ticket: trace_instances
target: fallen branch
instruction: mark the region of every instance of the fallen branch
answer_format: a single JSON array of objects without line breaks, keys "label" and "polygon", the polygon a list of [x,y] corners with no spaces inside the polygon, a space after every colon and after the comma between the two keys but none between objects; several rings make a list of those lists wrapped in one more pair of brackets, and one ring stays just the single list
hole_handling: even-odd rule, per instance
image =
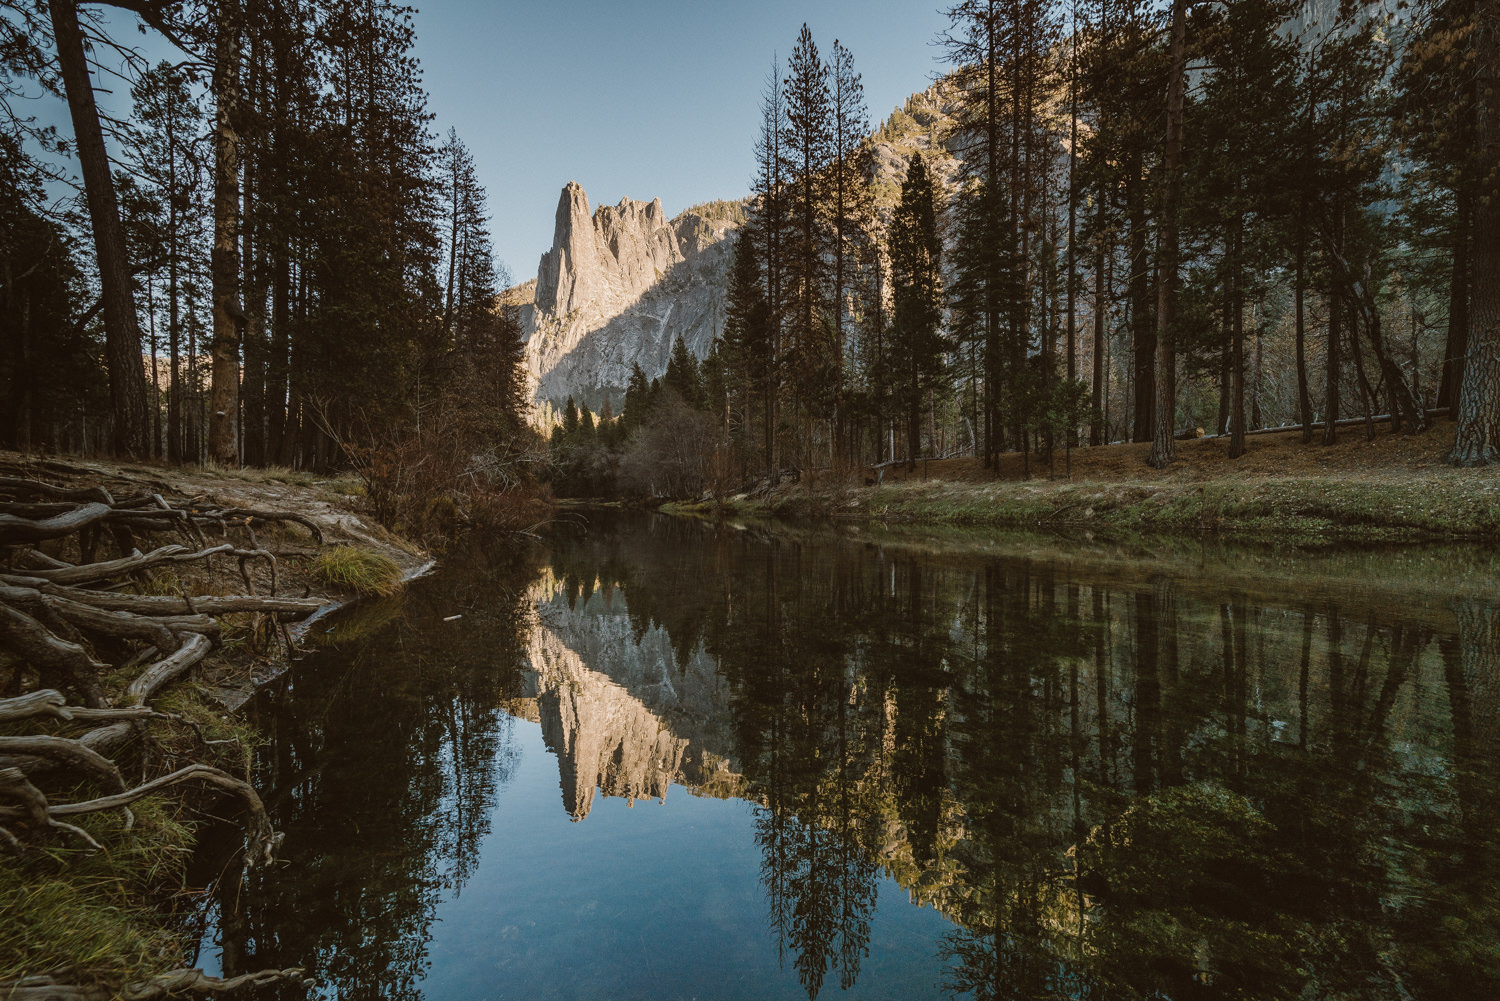
[{"label": "fallen branch", "polygon": [[31,616],[4,603],[0,603],[0,641],[18,652],[36,667],[59,670],[74,678],[95,677],[105,669],[105,665],[96,660],[78,644],[58,637]]},{"label": "fallen branch", "polygon": [[77,740],[55,736],[34,735],[30,736],[0,736],[0,756],[20,755],[52,759],[91,775],[103,782],[113,793],[123,792],[126,788],[123,778],[114,762],[83,745]]},{"label": "fallen branch", "polygon": [[150,553],[62,569],[43,569],[27,571],[27,575],[60,584],[71,585],[93,583],[170,562],[190,562],[221,553],[233,552],[234,547],[228,543],[196,551],[192,551],[181,545],[173,544],[154,550]]},{"label": "fallen branch", "polygon": [[27,576],[0,574],[0,584],[28,587],[96,607],[153,616],[172,616],[199,613],[210,616],[239,612],[256,612],[277,613],[294,618],[306,617],[321,608],[323,603],[315,600],[248,596],[197,596],[189,600],[174,596],[136,595],[62,588],[49,581]]},{"label": "fallen branch", "polygon": [[0,475],[0,492],[13,496],[47,497],[68,501],[97,501],[112,507],[116,506],[116,502],[107,489],[101,486],[95,486],[84,488],[66,488],[42,481]]},{"label": "fallen branch", "polygon": [[49,716],[70,721],[74,716],[66,705],[66,700],[62,693],[54,689],[42,689],[9,699],[0,700],[0,723],[38,716]]},{"label": "fallen branch", "polygon": [[128,686],[126,693],[126,704],[142,705],[161,687],[182,674],[202,660],[212,647],[208,638],[201,634],[191,634],[176,652],[150,666]]},{"label": "fallen branch", "polygon": [[79,827],[55,819],[53,812],[45,797],[18,768],[0,768],[0,794],[23,805],[19,808],[0,807],[0,816],[13,817],[29,820],[34,826],[62,830],[74,835],[95,850],[102,850],[102,846],[90,835]]}]

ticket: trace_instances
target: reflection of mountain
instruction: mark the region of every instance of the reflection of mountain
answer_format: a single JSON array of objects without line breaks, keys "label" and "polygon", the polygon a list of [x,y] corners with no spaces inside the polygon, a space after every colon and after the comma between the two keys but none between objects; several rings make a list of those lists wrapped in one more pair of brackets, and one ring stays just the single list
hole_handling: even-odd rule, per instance
[{"label": "reflection of mountain", "polygon": [[663,800],[674,781],[697,793],[722,797],[739,793],[742,783],[728,754],[729,740],[722,715],[728,692],[711,659],[698,652],[680,667],[665,630],[654,626],[639,634],[634,631],[622,596],[597,593],[570,606],[555,580],[544,578],[533,591],[538,620],[527,645],[529,662],[528,699],[506,706],[513,713],[540,720],[546,744],[558,757],[564,807],[576,821],[589,813],[596,789],[606,796]]}]

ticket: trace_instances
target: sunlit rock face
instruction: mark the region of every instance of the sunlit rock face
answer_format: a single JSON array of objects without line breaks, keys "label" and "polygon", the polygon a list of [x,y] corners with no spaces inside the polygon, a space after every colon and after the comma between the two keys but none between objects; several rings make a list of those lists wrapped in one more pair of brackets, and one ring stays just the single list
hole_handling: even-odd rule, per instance
[{"label": "sunlit rock face", "polygon": [[731,795],[743,782],[721,750],[728,747],[727,734],[718,733],[727,693],[711,659],[696,653],[680,668],[666,632],[654,626],[637,635],[620,599],[600,591],[570,606],[556,581],[543,580],[535,595],[538,621],[528,644],[533,699],[545,742],[558,757],[563,806],[575,821],[588,816],[596,793],[629,799],[664,800],[673,782],[710,795]]},{"label": "sunlit rock face", "polygon": [[559,409],[569,396],[598,412],[607,398],[618,413],[634,363],[651,379],[664,373],[673,343],[680,336],[698,357],[706,355],[722,324],[732,240],[725,239],[738,229],[738,212],[728,211],[708,215],[690,210],[669,221],[659,200],[644,202],[627,199],[591,212],[587,194],[575,181],[567,183],[558,202],[553,247],[541,256],[536,281],[511,290],[508,300],[520,306],[526,342],[526,360],[537,404]]}]

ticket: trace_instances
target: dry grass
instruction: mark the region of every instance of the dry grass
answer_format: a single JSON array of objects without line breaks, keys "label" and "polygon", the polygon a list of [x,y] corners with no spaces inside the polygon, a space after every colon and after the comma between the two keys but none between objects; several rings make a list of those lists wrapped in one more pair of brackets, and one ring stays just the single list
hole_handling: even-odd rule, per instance
[{"label": "dry grass", "polygon": [[[1436,427],[1421,435],[1392,435],[1380,424],[1374,441],[1367,440],[1363,427],[1341,429],[1336,445],[1321,446],[1321,430],[1315,431],[1315,444],[1303,445],[1300,430],[1247,435],[1247,453],[1238,459],[1229,459],[1229,438],[1209,437],[1177,443],[1178,459],[1168,470],[1156,471],[1146,465],[1150,443],[1130,443],[1072,449],[1072,481],[1193,482],[1225,478],[1378,476],[1383,479],[1450,475],[1456,473],[1442,461],[1454,442],[1454,425],[1441,420]],[[1023,457],[1018,453],[1002,454],[997,471],[986,470],[978,458],[919,461],[913,472],[899,466],[886,469],[885,483],[932,479],[963,482],[1066,479],[1066,451],[1057,448],[1050,477],[1048,461],[1034,454],[1029,458],[1030,474],[1027,478]]]},{"label": "dry grass", "polygon": [[[1408,539],[1500,539],[1500,469],[1454,469],[1442,461],[1453,440],[1453,425],[1445,423],[1420,436],[1391,435],[1383,429],[1372,442],[1362,428],[1344,429],[1335,446],[1303,445],[1299,431],[1249,436],[1247,455],[1229,460],[1227,439],[1209,438],[1179,443],[1179,460],[1166,471],[1151,470],[1146,464],[1149,444],[1126,444],[1074,450],[1071,479],[1065,476],[1065,457],[1059,452],[1051,480],[1046,462],[1033,457],[1028,479],[1021,455],[1002,455],[998,471],[986,471],[976,459],[918,462],[915,469],[887,468],[884,484],[865,489],[824,477],[761,500],[734,505],[747,511],[783,515],[825,515],[892,522],[1005,527],[1081,527],[1113,533],[1200,531],[1304,541],[1339,538]],[[875,478],[868,468],[861,479],[868,484]]]},{"label": "dry grass", "polygon": [[314,562],[312,569],[314,576],[326,585],[364,595],[386,596],[399,590],[402,583],[402,571],[400,566],[388,556],[363,547],[353,546],[334,546],[320,552]]}]

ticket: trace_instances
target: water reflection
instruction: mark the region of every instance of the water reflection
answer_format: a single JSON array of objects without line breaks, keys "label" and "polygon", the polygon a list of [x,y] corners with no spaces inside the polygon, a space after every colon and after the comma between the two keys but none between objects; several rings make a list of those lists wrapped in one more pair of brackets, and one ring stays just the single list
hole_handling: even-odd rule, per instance
[{"label": "water reflection", "polygon": [[649,530],[557,540],[553,572],[578,579],[598,573],[625,602],[637,632],[665,628],[680,656],[710,654],[728,692],[734,747],[729,756],[754,802],[771,930],[813,998],[834,972],[843,989],[858,979],[878,871],[952,919],[948,989],[978,997],[1494,997],[1500,982],[1495,904],[1496,616],[1484,597],[1457,597],[1446,619],[1396,601],[1343,609],[1315,590],[1270,604],[1253,586],[1155,573],[1100,584],[1036,558],[965,560],[844,542],[769,538],[661,522]]},{"label": "water reflection", "polygon": [[[304,966],[337,997],[417,1000],[430,967],[426,953],[438,904],[462,891],[479,861],[497,791],[506,784],[515,757],[510,738],[513,717],[500,707],[521,694],[524,637],[531,613],[523,583],[534,570],[498,547],[473,551],[454,570],[459,584],[441,589],[416,588],[399,603],[355,610],[330,622],[312,639],[327,647],[306,670],[296,671],[257,700],[255,721],[268,738],[260,756],[258,782],[279,830],[285,833],[282,865],[238,879],[220,878],[219,962],[226,976],[267,967]],[[274,996],[302,997],[303,988],[281,988]]]},{"label": "water reflection", "polygon": [[[262,705],[271,741],[262,765],[292,865],[226,896],[220,933],[226,970],[298,963],[316,968],[329,997],[422,997],[437,909],[508,848],[484,843],[515,762],[514,727],[531,720],[556,758],[558,789],[546,808],[588,828],[602,798],[662,802],[675,784],[692,797],[749,803],[771,967],[740,996],[778,996],[777,968],[810,999],[836,992],[892,995],[892,969],[942,962],[945,993],[980,998],[1474,998],[1500,995],[1500,881],[1495,840],[1500,816],[1500,636],[1493,597],[1410,582],[1339,576],[1325,565],[1229,554],[1229,574],[1204,573],[1205,560],[1095,561],[1086,553],[954,555],[814,533],[768,535],[678,521],[597,518],[590,531],[557,531],[544,552],[476,551],[367,628],[340,619],[334,649]],[[907,943],[927,958],[900,959],[878,922],[916,906],[943,914],[949,930]],[[647,997],[686,995],[689,966],[716,959],[683,956],[654,972]],[[738,850],[689,828],[683,857]],[[565,978],[571,956],[543,957]]]}]

